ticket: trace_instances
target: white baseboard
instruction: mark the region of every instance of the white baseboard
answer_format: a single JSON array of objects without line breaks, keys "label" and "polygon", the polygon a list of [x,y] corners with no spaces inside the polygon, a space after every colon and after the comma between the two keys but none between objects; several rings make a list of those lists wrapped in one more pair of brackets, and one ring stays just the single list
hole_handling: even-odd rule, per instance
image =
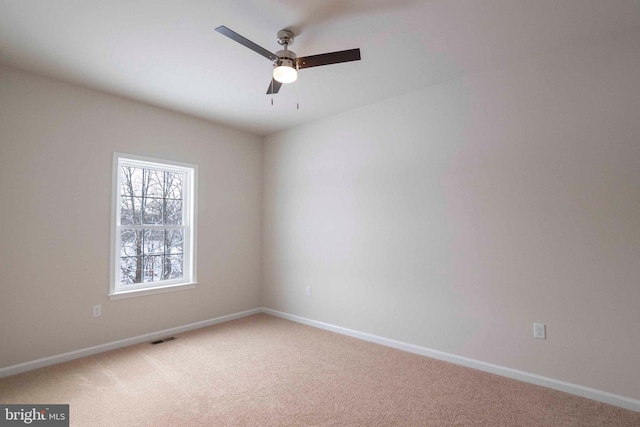
[{"label": "white baseboard", "polygon": [[120,348],[132,345],[151,341],[173,335],[221,323],[255,314],[262,313],[262,308],[258,308],[249,310],[194,323],[138,336],[124,339],[91,347],[39,359],[6,367],[0,369],[0,378],[72,360]]},{"label": "white baseboard", "polygon": [[353,337],[367,341],[452,363],[549,388],[635,411],[640,412],[640,400],[633,399],[615,394],[538,375],[476,360],[411,344],[406,343],[325,323],[263,307],[263,313],[322,329]]}]

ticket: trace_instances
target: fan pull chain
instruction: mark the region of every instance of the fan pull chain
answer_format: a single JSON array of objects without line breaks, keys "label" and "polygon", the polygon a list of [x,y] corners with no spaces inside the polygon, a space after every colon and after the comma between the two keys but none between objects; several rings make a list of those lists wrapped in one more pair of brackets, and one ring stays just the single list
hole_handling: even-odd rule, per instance
[{"label": "fan pull chain", "polygon": [[[273,84],[274,80],[272,76],[271,85],[271,103],[272,107],[274,105],[273,90]],[[274,67],[275,69],[275,65],[274,63]]]}]

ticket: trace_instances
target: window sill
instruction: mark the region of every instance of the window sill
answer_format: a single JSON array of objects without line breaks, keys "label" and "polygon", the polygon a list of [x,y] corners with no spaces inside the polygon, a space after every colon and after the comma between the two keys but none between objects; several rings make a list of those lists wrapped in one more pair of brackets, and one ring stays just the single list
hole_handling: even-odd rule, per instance
[{"label": "window sill", "polygon": [[140,289],[127,291],[113,292],[108,295],[111,300],[115,300],[120,299],[137,297],[155,294],[180,291],[196,288],[199,282],[192,282],[188,283],[158,287],[147,289]]}]

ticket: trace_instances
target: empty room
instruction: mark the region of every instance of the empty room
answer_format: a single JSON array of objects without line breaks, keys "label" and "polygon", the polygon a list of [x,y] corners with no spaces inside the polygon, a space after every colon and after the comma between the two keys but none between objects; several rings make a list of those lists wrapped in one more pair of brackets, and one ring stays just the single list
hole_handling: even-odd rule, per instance
[{"label": "empty room", "polygon": [[135,0],[0,0],[0,425],[143,426],[423,425],[436,426],[640,426],[640,0]]}]

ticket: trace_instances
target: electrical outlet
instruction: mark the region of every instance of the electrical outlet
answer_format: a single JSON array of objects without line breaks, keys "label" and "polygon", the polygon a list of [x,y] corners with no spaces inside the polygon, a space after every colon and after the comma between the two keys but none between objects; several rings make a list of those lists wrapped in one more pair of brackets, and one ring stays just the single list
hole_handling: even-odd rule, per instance
[{"label": "electrical outlet", "polygon": [[308,286],[306,288],[306,295],[307,297],[311,297],[311,288],[312,287]]},{"label": "electrical outlet", "polygon": [[100,317],[102,314],[101,309],[101,305],[94,305],[93,308],[93,317]]},{"label": "electrical outlet", "polygon": [[541,323],[534,323],[533,326],[533,337],[539,339],[546,339],[546,325]]}]

